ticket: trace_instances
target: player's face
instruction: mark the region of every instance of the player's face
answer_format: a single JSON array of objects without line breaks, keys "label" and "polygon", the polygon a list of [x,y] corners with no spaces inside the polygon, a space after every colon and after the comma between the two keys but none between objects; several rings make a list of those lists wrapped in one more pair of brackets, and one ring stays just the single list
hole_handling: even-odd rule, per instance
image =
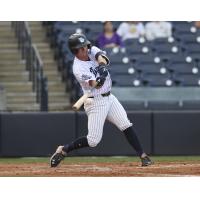
[{"label": "player's face", "polygon": [[86,46],[81,48],[80,48],[76,56],[80,59],[83,60],[88,60],[88,47]]}]

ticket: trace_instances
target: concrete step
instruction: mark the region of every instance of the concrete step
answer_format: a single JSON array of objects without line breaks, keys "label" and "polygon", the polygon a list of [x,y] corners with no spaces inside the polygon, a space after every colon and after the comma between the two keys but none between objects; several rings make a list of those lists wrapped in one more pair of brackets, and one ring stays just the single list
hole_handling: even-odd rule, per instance
[{"label": "concrete step", "polygon": [[53,93],[49,93],[49,97],[53,97],[51,98],[56,97],[63,97],[66,98],[64,97],[68,98],[69,97],[68,94],[61,92],[51,92]]},{"label": "concrete step", "polygon": [[48,47],[44,47],[46,48],[39,48],[40,55],[41,54],[51,54],[53,56],[54,54],[53,50]]},{"label": "concrete step", "polygon": [[37,42],[36,45],[39,49],[44,48],[50,48],[50,47],[49,43],[43,42]]},{"label": "concrete step", "polygon": [[7,104],[32,104],[36,103],[36,99],[32,98],[33,99],[25,98],[17,98],[19,99],[12,98],[8,98],[7,100]]},{"label": "concrete step", "polygon": [[11,29],[9,30],[4,29],[0,29],[0,37],[2,37],[9,38],[7,37],[15,38],[15,34]]},{"label": "concrete step", "polygon": [[7,104],[7,111],[39,111],[40,109],[40,108],[39,104],[34,103],[30,104],[31,103],[21,105],[17,103],[18,104]]},{"label": "concrete step", "polygon": [[0,82],[15,82],[28,81],[29,80],[29,76],[27,75],[23,75],[23,74],[15,76],[8,76],[4,75],[4,77],[1,73],[0,75]]},{"label": "concrete step", "polygon": [[11,59],[14,60],[20,60],[21,58],[21,54],[17,52],[13,53],[13,52],[8,53],[2,52],[0,52],[0,59],[5,60]]},{"label": "concrete step", "polygon": [[10,49],[18,49],[18,44],[16,43],[0,43],[0,50],[1,48]]},{"label": "concrete step", "polygon": [[4,56],[8,54],[15,55],[20,55],[21,57],[21,53],[18,49],[14,48],[15,49],[11,48],[13,49],[0,48],[0,56]]},{"label": "concrete step", "polygon": [[71,108],[71,104],[67,103],[49,103],[49,111],[64,111],[72,109]]},{"label": "concrete step", "polygon": [[9,72],[2,72],[0,73],[0,77],[3,76],[1,77],[6,77],[15,76],[13,77],[18,76],[28,76],[29,74],[30,73],[26,71],[20,72],[16,72],[15,71],[11,72],[7,73]]},{"label": "concrete step", "polygon": [[10,72],[14,72],[12,71],[18,72],[27,70],[25,68],[25,66],[18,64],[16,66],[4,65],[0,65],[0,73],[3,72],[8,72],[6,73]]},{"label": "concrete step", "polygon": [[43,64],[46,65],[50,65],[50,64],[54,65],[58,65],[57,64],[55,60],[51,58],[52,59],[47,59],[43,60]]},{"label": "concrete step", "polygon": [[56,76],[60,77],[59,73],[56,69],[50,70],[46,69],[45,71],[45,75],[49,77],[50,76],[55,76],[58,77]]},{"label": "concrete step", "polygon": [[33,38],[37,38],[41,37],[42,38],[46,37],[44,31],[45,30],[40,30],[42,29],[38,30],[33,30],[35,31],[31,30],[32,39]]},{"label": "concrete step", "polygon": [[17,39],[16,39],[13,37],[7,37],[9,38],[5,37],[7,38],[1,38],[0,36],[0,42],[1,44],[12,43],[16,43],[17,45]]},{"label": "concrete step", "polygon": [[48,77],[47,75],[48,81],[60,81],[60,83],[62,78],[56,75],[49,75]]},{"label": "concrete step", "polygon": [[57,98],[59,97],[55,98],[49,97],[49,102],[52,103],[69,103],[69,98]]},{"label": "concrete step", "polygon": [[0,60],[0,65],[3,66],[1,65],[6,66],[11,66],[20,65],[24,65],[25,67],[25,61],[23,60],[15,60],[17,59],[13,60],[15,59],[10,60],[8,59],[3,59],[5,60]]},{"label": "concrete step", "polygon": [[4,86],[5,86],[6,92],[32,92],[32,82],[25,82],[27,83],[21,82],[13,82],[15,83],[9,82],[3,82]]},{"label": "concrete step", "polygon": [[40,55],[43,60],[47,60],[45,59],[50,60],[50,58],[53,62],[54,59],[53,54],[47,54],[49,53],[45,54],[40,54]]},{"label": "concrete step", "polygon": [[43,65],[44,72],[49,71],[57,71],[57,66],[55,65]]},{"label": "concrete step", "polygon": [[41,37],[43,38],[32,38],[32,41],[35,43],[48,42],[47,38],[45,37]]},{"label": "concrete step", "polygon": [[27,100],[30,99],[28,100],[35,99],[36,99],[36,93],[32,92],[7,92],[6,95],[7,99],[13,99],[11,98],[16,99],[22,99],[22,98]]}]

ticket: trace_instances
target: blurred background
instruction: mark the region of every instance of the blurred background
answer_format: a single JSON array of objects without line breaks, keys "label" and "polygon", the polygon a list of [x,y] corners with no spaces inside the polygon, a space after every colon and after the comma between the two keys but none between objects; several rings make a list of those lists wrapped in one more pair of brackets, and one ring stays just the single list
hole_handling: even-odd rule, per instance
[{"label": "blurred background", "polygon": [[[82,92],[72,73],[73,56],[69,50],[67,43],[68,36],[76,32],[85,34],[92,43],[105,51],[110,59],[111,63],[109,68],[113,82],[112,92],[116,95],[128,112],[131,119],[136,122],[136,126],[140,131],[142,140],[149,154],[199,154],[200,150],[198,142],[200,138],[200,128],[199,124],[200,110],[200,21],[172,21],[168,22],[154,21],[67,21],[21,21],[11,22],[0,22],[0,127],[1,149],[0,154],[10,156],[18,156],[25,151],[24,155],[33,156],[48,155],[60,143],[69,141],[87,131],[86,115],[81,112],[75,114],[71,109],[72,104],[81,96]],[[108,142],[92,153],[88,151],[81,151],[80,155],[106,155],[125,155],[132,154],[132,149],[119,150],[118,146],[110,147],[110,142],[116,133],[106,136]],[[117,132],[110,125],[106,125],[105,132]],[[115,143],[119,145],[124,141],[119,137]],[[45,151],[42,146],[48,137],[48,141]],[[61,135],[55,141],[55,132]],[[71,131],[71,135],[65,132]],[[81,123],[85,120],[84,125]]]}]

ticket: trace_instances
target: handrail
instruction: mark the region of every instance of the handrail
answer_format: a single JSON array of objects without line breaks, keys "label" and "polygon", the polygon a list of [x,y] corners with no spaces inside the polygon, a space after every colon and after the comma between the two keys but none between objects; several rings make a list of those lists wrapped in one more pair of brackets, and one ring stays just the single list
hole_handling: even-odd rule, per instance
[{"label": "handrail", "polygon": [[40,104],[40,110],[43,111],[48,111],[48,82],[46,77],[44,76],[43,71],[43,63],[36,45],[32,43],[31,36],[31,32],[28,23],[29,22],[12,22],[12,27],[14,28],[16,37],[18,38],[18,48],[21,50],[22,54],[22,59],[25,61],[26,65],[26,70],[29,71],[29,80],[32,81],[33,85],[32,91],[36,92],[36,102]]}]

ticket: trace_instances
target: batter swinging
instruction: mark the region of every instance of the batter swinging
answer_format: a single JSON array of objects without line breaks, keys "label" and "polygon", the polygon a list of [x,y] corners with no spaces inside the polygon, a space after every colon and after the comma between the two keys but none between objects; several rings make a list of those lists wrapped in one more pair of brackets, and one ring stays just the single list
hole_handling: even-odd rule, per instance
[{"label": "batter swinging", "polygon": [[84,106],[85,111],[88,117],[88,135],[77,139],[71,143],[63,146],[59,146],[56,151],[50,159],[51,167],[56,167],[64,158],[69,152],[73,150],[78,149],[85,147],[95,147],[101,141],[103,132],[103,127],[106,119],[107,120],[116,125],[123,133],[132,147],[136,150],[137,154],[140,158],[143,166],[147,166],[152,164],[152,162],[146,154],[143,149],[133,128],[131,123],[128,118],[126,112],[120,103],[114,95],[110,93],[112,84],[111,78],[107,68],[109,64],[109,60],[105,53],[95,46],[91,46],[90,42],[85,35],[81,34],[73,34],[69,37],[68,44],[71,51],[75,56],[73,67],[73,73],[80,84],[85,94],[89,90],[91,90],[91,96],[85,101]]}]

